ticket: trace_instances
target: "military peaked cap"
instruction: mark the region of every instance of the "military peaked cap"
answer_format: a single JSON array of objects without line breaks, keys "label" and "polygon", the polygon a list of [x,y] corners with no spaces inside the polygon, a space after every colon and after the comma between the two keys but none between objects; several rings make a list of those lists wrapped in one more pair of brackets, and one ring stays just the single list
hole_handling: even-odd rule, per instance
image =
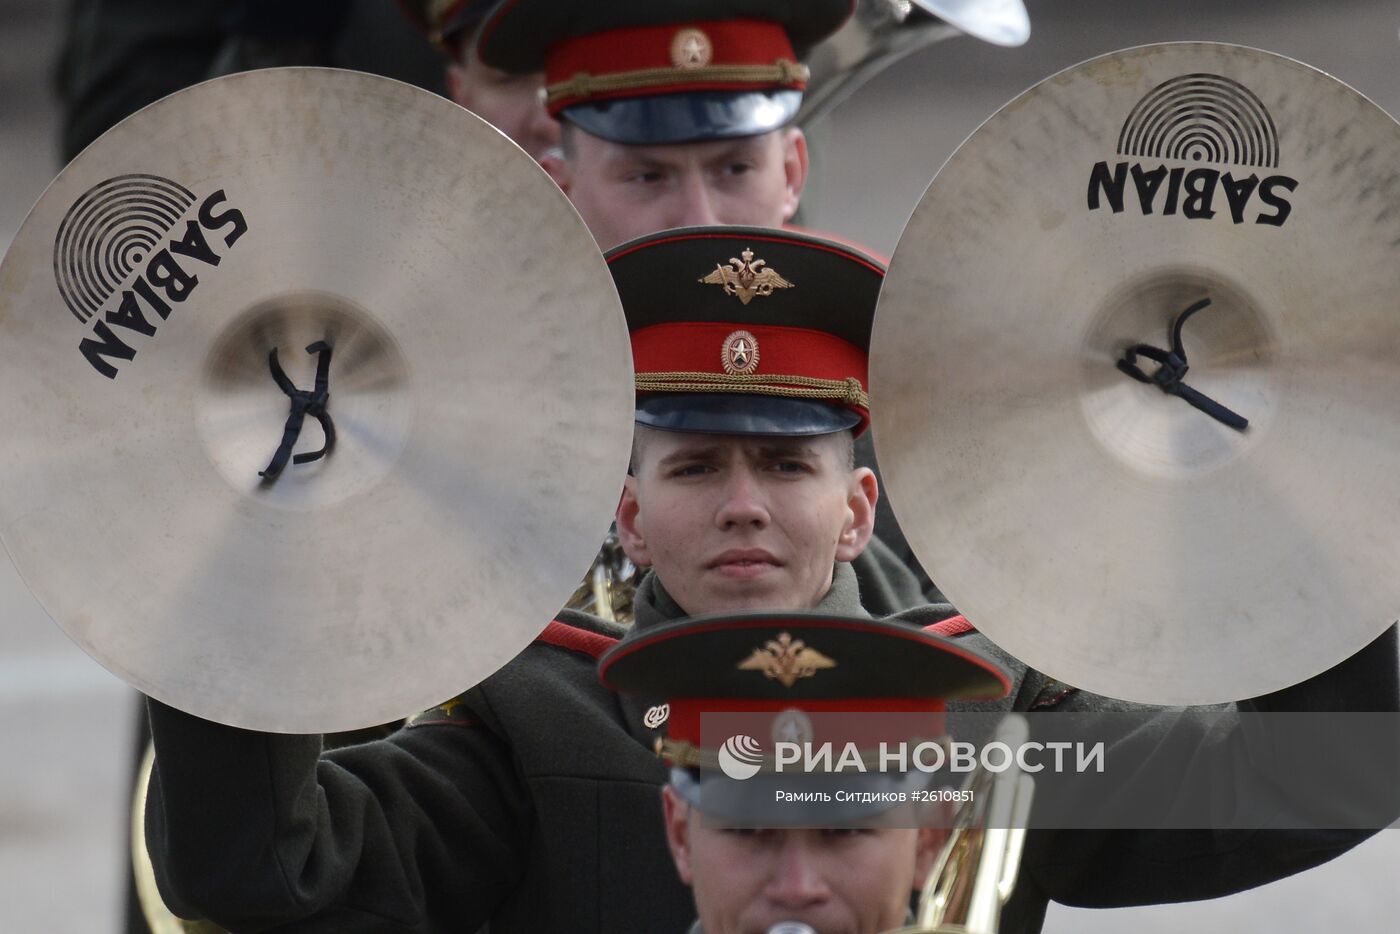
[{"label": "military peaked cap", "polygon": [[562,3],[557,0],[505,0],[483,23],[478,41],[478,56],[488,65],[514,74],[545,71],[548,111],[601,138],[621,143],[658,144],[756,135],[781,127],[796,114],[809,72],[799,61],[812,45],[832,34],[851,15],[853,0],[607,0],[585,3]]},{"label": "military peaked cap", "polygon": [[860,432],[868,425],[867,366],[870,331],[885,267],[853,247],[786,230],[745,227],[698,227],[664,231],[619,245],[606,254],[628,320],[637,382],[637,422],[663,430],[729,434],[814,435],[850,429]]},{"label": "military peaked cap", "polygon": [[871,755],[884,745],[941,740],[945,733],[943,715],[946,699],[994,699],[1007,694],[1009,675],[993,662],[939,634],[938,625],[924,629],[896,622],[812,613],[753,613],[691,618],[632,633],[600,658],[599,675],[604,684],[619,692],[668,699],[667,735],[657,751],[672,763],[672,786],[703,813],[745,824],[834,826],[882,813],[887,807],[775,808],[775,792],[786,789],[877,792],[906,792],[929,783],[928,774],[879,768],[797,775],[776,767],[778,742],[847,745]]},{"label": "military peaked cap", "polygon": [[399,0],[399,4],[411,21],[423,31],[433,43],[455,56],[459,45],[477,27],[487,14],[501,0]]}]

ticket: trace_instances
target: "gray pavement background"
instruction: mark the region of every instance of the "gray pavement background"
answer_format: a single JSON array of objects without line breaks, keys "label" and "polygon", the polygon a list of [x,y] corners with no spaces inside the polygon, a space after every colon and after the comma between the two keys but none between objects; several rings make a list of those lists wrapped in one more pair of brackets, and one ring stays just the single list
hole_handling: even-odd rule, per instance
[{"label": "gray pavement background", "polygon": [[[86,656],[46,616],[19,579],[7,555],[0,555],[0,737],[4,737],[0,760],[0,934],[103,934],[118,931],[133,724],[136,694]],[[7,247],[29,209],[58,170],[57,113],[50,80],[63,4],[49,0],[0,0],[0,249]]]},{"label": "gray pavement background", "polygon": [[[965,39],[952,40],[899,64],[837,111],[828,126],[813,130],[816,170],[807,201],[807,224],[858,240],[888,254],[927,181],[953,148],[998,106],[1040,78],[1092,55],[1143,42],[1177,39],[1218,39],[1255,45],[1297,57],[1345,79],[1393,113],[1400,112],[1400,4],[1387,0],[1179,0],[1028,0],[1034,28],[1031,43],[1021,50],[1000,50]],[[0,934],[104,934],[118,930],[135,695],[76,648],[43,614],[5,557],[0,557],[0,899]],[[1169,931],[1234,932],[1395,931],[1400,910],[1400,834],[1388,831],[1328,866],[1239,896],[1189,905],[1106,911],[1051,908],[1048,934]],[[57,116],[49,82],[63,4],[49,0],[0,0],[0,252],[57,169]]]}]

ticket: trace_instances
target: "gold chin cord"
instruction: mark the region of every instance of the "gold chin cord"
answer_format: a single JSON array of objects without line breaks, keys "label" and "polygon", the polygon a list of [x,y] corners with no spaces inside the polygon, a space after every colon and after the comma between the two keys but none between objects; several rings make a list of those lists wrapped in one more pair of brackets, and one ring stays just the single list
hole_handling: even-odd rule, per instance
[{"label": "gold chin cord", "polygon": [[[922,894],[915,923],[888,934],[996,934],[1001,910],[1013,891],[1019,866],[1034,786],[1033,778],[1014,766],[996,774],[981,767],[969,777],[964,787],[972,792],[972,799],[961,806],[954,828],[930,874]],[[1016,749],[1028,739],[1028,728],[1024,716],[1009,714],[998,728],[995,740]]]}]

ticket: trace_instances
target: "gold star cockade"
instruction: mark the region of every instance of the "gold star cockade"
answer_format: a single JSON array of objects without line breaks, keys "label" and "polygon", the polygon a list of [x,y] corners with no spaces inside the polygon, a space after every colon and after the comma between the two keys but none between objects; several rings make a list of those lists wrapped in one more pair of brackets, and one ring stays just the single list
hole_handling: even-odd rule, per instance
[{"label": "gold star cockade", "polygon": [[750,656],[738,664],[738,669],[761,671],[767,678],[779,681],[785,687],[792,687],[797,680],[813,676],[818,670],[835,667],[837,662],[808,646],[801,640],[795,640],[789,633],[785,632],[761,647],[754,650]]},{"label": "gold star cockade", "polygon": [[713,46],[708,36],[700,29],[688,27],[677,31],[673,37],[670,50],[672,65],[683,70],[692,70],[705,67],[711,62],[713,55]]},{"label": "gold star cockade", "polygon": [[736,330],[727,336],[721,346],[721,363],[725,372],[731,375],[750,375],[757,369],[760,357],[758,343],[754,335],[745,330]]},{"label": "gold star cockade", "polygon": [[707,284],[721,284],[726,294],[738,296],[742,303],[746,305],[756,296],[765,297],[772,294],[775,289],[795,287],[793,283],[787,280],[766,265],[766,261],[759,259],[755,260],[752,250],[745,249],[741,254],[741,258],[730,258],[728,267],[718,263],[714,271],[697,281]]}]

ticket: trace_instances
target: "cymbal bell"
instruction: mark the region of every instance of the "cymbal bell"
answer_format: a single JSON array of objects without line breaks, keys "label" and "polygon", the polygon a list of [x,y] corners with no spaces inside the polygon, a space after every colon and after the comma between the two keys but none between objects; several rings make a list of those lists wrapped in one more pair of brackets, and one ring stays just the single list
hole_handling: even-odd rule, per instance
[{"label": "cymbal bell", "polygon": [[[871,349],[873,431],[887,490],[914,551],[942,589],[988,636],[1036,669],[1081,688],[1134,701],[1174,704],[1218,702],[1264,694],[1316,674],[1363,647],[1400,615],[1400,587],[1391,567],[1400,528],[1400,423],[1392,400],[1400,396],[1399,266],[1393,254],[1400,241],[1400,126],[1362,95],[1319,70],[1268,52],[1214,43],[1177,43],[1131,49],[1096,58],[1047,79],[1003,107],[963,144],[933,179],[900,238],[882,294]],[[1136,347],[1167,356],[1175,328],[1187,372],[1173,377]],[[1248,421],[1236,428],[1188,402],[1192,391]],[[1132,377],[1119,364],[1136,365],[1148,383]]]},{"label": "cymbal bell", "polygon": [[[621,491],[631,430],[632,376],[626,326],[610,275],[589,232],[547,175],[508,139],[461,107],[402,83],[354,72],[299,68],[247,72],[201,84],[159,101],[110,130],[66,167],[36,204],[0,267],[0,377],[7,442],[0,456],[0,532],[27,585],[67,634],[107,668],[149,695],[211,720],[268,731],[331,732],[384,722],[445,701],[503,666],[549,622],[591,560]],[[325,456],[270,469],[299,404],[301,427],[288,454]]]}]

